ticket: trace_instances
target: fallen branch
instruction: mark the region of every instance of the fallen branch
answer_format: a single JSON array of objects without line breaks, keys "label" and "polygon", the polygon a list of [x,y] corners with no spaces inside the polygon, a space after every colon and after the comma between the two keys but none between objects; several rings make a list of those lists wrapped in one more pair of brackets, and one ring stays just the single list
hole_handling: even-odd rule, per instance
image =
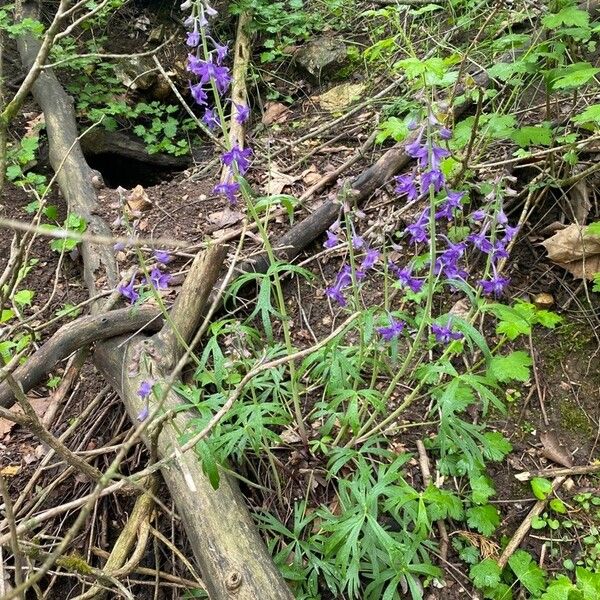
[{"label": "fallen branch", "polygon": [[[22,388],[25,393],[42,382],[50,371],[62,360],[81,348],[87,347],[96,342],[109,338],[144,329],[157,330],[162,323],[161,313],[158,308],[150,306],[143,306],[134,308],[124,308],[93,316],[81,317],[64,325],[29,358],[26,363],[15,370],[13,374],[14,379]],[[9,408],[14,404],[15,399],[10,387],[6,382],[1,382],[0,387],[0,407]],[[4,379],[6,374],[0,370],[0,379]]]},{"label": "fallen branch", "polygon": [[547,503],[550,498],[551,494],[557,491],[567,478],[566,476],[559,476],[554,479],[552,483],[552,487],[551,491],[545,499],[537,501],[514,534],[504,550],[498,561],[498,564],[502,570],[506,565],[509,559],[519,546],[527,534],[531,526],[533,519],[541,514],[545,508]]},{"label": "fallen branch", "polygon": [[559,468],[544,469],[532,471],[526,471],[515,475],[516,479],[522,482],[528,481],[536,477],[546,477],[573,476],[589,474],[600,472],[600,463],[590,465]]}]

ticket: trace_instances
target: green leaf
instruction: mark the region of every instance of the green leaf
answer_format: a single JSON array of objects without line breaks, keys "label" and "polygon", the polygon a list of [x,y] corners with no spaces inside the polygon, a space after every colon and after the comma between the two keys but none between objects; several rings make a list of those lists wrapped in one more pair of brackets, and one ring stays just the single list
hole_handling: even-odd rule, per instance
[{"label": "green leaf", "polygon": [[490,374],[496,379],[501,382],[506,382],[514,380],[524,382],[528,381],[530,376],[530,368],[532,364],[532,359],[525,351],[515,351],[505,356],[496,356],[491,359],[488,369]]},{"label": "green leaf", "polygon": [[67,302],[63,307],[55,312],[56,317],[63,317],[68,316],[74,318],[78,316],[81,312],[81,308]]},{"label": "green leaf", "polygon": [[566,507],[563,501],[559,498],[554,498],[550,500],[549,505],[551,509],[555,512],[559,514],[565,514],[568,512]]},{"label": "green leaf", "polygon": [[579,9],[574,6],[569,6],[564,8],[557,13],[545,15],[542,20],[544,26],[550,29],[556,29],[564,27],[589,27],[589,11]]},{"label": "green leaf", "polygon": [[536,498],[540,500],[545,500],[552,491],[552,483],[547,479],[539,477],[535,477],[530,482],[532,490]]},{"label": "green leaf", "polygon": [[508,564],[521,584],[535,597],[539,596],[545,588],[546,582],[545,572],[534,562],[530,554],[523,550],[517,550],[509,559]]},{"label": "green leaf", "polygon": [[513,132],[511,138],[521,147],[538,146],[536,145],[548,146],[552,144],[552,128],[548,124],[544,125],[528,126],[519,128],[519,129]]},{"label": "green leaf", "polygon": [[484,432],[484,440],[483,453],[486,458],[493,461],[499,461],[512,451],[512,446],[508,439],[502,435],[502,433],[495,431]]},{"label": "green leaf", "polygon": [[481,589],[495,587],[500,583],[501,569],[495,561],[490,558],[486,558],[478,564],[474,565],[469,572],[469,576],[477,588]]},{"label": "green leaf", "polygon": [[580,125],[584,125],[590,123],[600,125],[600,104],[594,104],[589,106],[582,112],[575,116],[571,119],[573,123]]},{"label": "green leaf", "polygon": [[491,483],[491,479],[482,474],[477,476],[472,476],[470,479],[470,483],[472,491],[472,499],[475,504],[486,504],[490,497],[495,494],[495,490]]},{"label": "green leaf", "polygon": [[541,309],[537,311],[535,316],[538,323],[545,327],[553,329],[555,326],[563,321],[563,318],[558,314],[551,311]]},{"label": "green leaf", "polygon": [[29,306],[31,303],[35,292],[28,290],[21,290],[14,295],[13,299],[15,303],[21,306]]},{"label": "green leaf", "polygon": [[467,511],[467,522],[469,526],[475,529],[485,536],[489,536],[493,533],[500,523],[500,516],[496,508],[492,505],[487,504],[487,505],[471,507]]},{"label": "green leaf", "polygon": [[14,311],[11,309],[2,309],[0,312],[0,324],[8,321],[14,317],[15,315]]},{"label": "green leaf", "polygon": [[585,233],[589,235],[600,236],[600,221],[599,221],[589,224],[586,228]]},{"label": "green leaf", "polygon": [[600,68],[594,67],[589,63],[581,62],[560,68],[551,70],[548,74],[550,89],[555,90],[577,88],[586,84],[595,77],[596,74],[600,72]]},{"label": "green leaf", "polygon": [[390,117],[381,123],[379,127],[380,131],[377,135],[376,142],[381,143],[390,138],[397,142],[402,142],[408,136],[409,130],[406,122],[396,117]]},{"label": "green leaf", "polygon": [[583,591],[585,600],[600,599],[600,573],[593,573],[586,569],[581,567],[576,568],[577,588]]},{"label": "green leaf", "polygon": [[558,577],[550,582],[545,592],[541,597],[541,600],[570,600],[571,592],[575,591],[576,589],[572,582],[568,578],[563,575],[559,575]]}]

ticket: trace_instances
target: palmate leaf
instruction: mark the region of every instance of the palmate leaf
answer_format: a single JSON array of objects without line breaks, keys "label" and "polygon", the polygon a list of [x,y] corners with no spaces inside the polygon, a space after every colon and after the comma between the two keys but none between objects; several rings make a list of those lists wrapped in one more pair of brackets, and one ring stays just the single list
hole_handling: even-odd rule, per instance
[{"label": "palmate leaf", "polygon": [[490,431],[483,434],[485,440],[483,448],[483,454],[488,459],[496,462],[502,460],[512,449],[512,445],[500,432],[494,431]]},{"label": "palmate leaf", "polygon": [[532,364],[532,359],[525,351],[515,351],[505,356],[497,356],[493,357],[488,366],[488,373],[500,382],[516,381],[527,382],[530,377],[530,368]]},{"label": "palmate leaf", "polygon": [[496,562],[490,558],[487,558],[472,567],[469,572],[469,576],[477,588],[481,589],[494,587],[499,584],[502,570]]},{"label": "palmate leaf", "polygon": [[469,526],[485,536],[490,536],[500,524],[500,516],[497,510],[493,505],[488,504],[481,506],[476,506],[472,507],[467,510],[467,522]]},{"label": "palmate leaf", "polygon": [[546,590],[541,597],[541,600],[569,600],[572,592],[576,590],[576,588],[568,578],[560,574],[556,579],[550,582]]},{"label": "palmate leaf", "polygon": [[546,587],[546,576],[544,571],[538,566],[529,553],[523,550],[518,550],[509,558],[508,563],[510,567],[519,581],[534,597],[538,597]]},{"label": "palmate leaf", "polygon": [[588,11],[579,9],[574,6],[569,6],[562,9],[557,13],[545,15],[542,20],[544,26],[550,29],[557,29],[565,27],[585,27],[589,26],[589,20],[590,16]]}]

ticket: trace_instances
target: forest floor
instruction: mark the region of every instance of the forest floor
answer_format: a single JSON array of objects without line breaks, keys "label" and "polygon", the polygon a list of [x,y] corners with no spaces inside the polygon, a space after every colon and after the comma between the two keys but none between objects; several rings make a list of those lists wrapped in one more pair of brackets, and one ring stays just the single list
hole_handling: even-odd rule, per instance
[{"label": "forest floor", "polygon": [[[556,147],[569,130],[555,130],[551,143],[519,145],[512,137],[487,136],[483,124],[473,145],[469,167],[470,211],[482,204],[486,182],[504,180],[509,222],[522,225],[502,271],[511,281],[500,302],[511,307],[519,302],[558,314],[561,321],[503,342],[490,317],[478,317],[477,327],[493,346],[529,354],[532,370],[524,380],[506,378],[498,395],[506,411],[473,403],[461,414],[464,421],[503,435],[512,449],[498,460],[484,463],[482,475],[493,490],[483,503],[472,499],[476,484],[464,472],[448,470],[439,447],[440,419],[434,396],[424,392],[374,444],[390,454],[365,451],[374,480],[380,467],[406,456],[397,477],[419,492],[427,488],[418,442],[424,441],[435,484],[466,500],[466,507],[494,506],[500,522],[488,533],[466,518],[443,518],[450,547],[440,557],[438,519],[432,516],[427,551],[444,576],[424,576],[423,598],[495,598],[468,573],[479,560],[496,559],[541,496],[516,474],[560,467],[596,465],[600,448],[600,293],[550,259],[542,242],[583,216],[583,224],[600,220],[597,171],[569,187],[549,186],[527,205],[525,199],[550,180],[565,179],[570,172],[562,151],[531,158],[531,154]],[[376,95],[399,76],[387,68],[395,63],[404,34],[409,36],[415,54],[462,52],[479,35],[474,62],[490,65],[509,44],[505,36],[527,34],[539,15],[515,7],[493,13],[492,3],[480,3],[452,42],[434,43],[458,27],[451,17],[439,20],[410,8],[382,8],[382,3],[361,2],[337,13],[324,37],[343,43],[347,57],[333,72],[310,74],[287,54],[323,41],[316,31],[296,42],[298,48],[278,47],[284,57],[262,65],[258,40],[249,91],[252,114],[246,134],[255,156],[247,180],[257,198],[271,198],[268,211],[307,195],[292,214],[280,210],[268,222],[269,239],[275,239],[327,201],[343,196],[344,186],[362,174],[407,133],[399,124],[428,94],[404,84],[377,99]],[[294,420],[275,411],[258,424],[240,411],[221,433],[230,436],[234,425],[248,436],[214,452],[234,470],[264,538],[300,598],[384,598],[383,592],[365,591],[374,571],[361,575],[359,592],[307,564],[318,555],[309,545],[327,528],[327,514],[340,532],[353,489],[340,493],[340,480],[354,481],[362,450],[335,469],[335,442],[347,440],[340,432],[355,425],[340,422],[350,405],[323,410],[324,384],[307,378],[302,387],[302,409],[310,443],[305,445]],[[106,181],[99,191],[100,214],[119,236],[127,236],[132,228],[143,238],[177,241],[168,269],[173,278],[162,296],[168,305],[175,299],[196,252],[205,243],[230,238],[232,259],[246,216],[243,202],[236,207],[213,193],[222,169],[206,138],[188,168],[166,174],[117,157],[112,163],[90,160]],[[40,417],[56,410],[49,429],[58,437],[74,424],[68,446],[102,470],[108,466],[132,426],[118,398],[88,360],[81,369],[70,360],[53,371],[48,383],[27,394]],[[563,503],[544,510],[520,546],[548,576],[573,573],[576,565],[600,572],[600,478],[593,473],[572,476],[556,495]],[[307,246],[293,262],[307,272],[282,278],[287,325],[294,349],[308,348],[331,333],[350,314],[326,294],[352,253],[344,242],[324,249],[324,234]],[[0,472],[6,478],[19,520],[86,495],[91,485],[59,462],[43,465],[48,449],[25,429],[0,419]],[[32,350],[44,343],[65,320],[60,311],[75,305],[85,314],[86,293],[81,279],[78,249],[62,254],[51,249],[46,237],[37,236],[30,250],[31,268],[21,287],[31,291],[33,300],[22,306],[22,317],[34,316],[21,331],[36,332]],[[126,581],[136,598],[202,598],[184,557],[192,556],[178,516],[163,486],[154,540]],[[221,345],[223,361],[240,371],[262,356],[285,352],[286,341],[279,309],[255,303],[262,279],[256,285],[228,299],[208,335]],[[577,92],[548,99],[540,82],[519,88],[503,80],[482,104],[471,104],[451,126],[456,135],[482,114],[516,117],[513,129],[559,123],[600,101],[597,80]],[[361,236],[369,247],[386,247],[386,258],[407,265],[417,251],[398,234],[423,211],[423,199],[408,209],[391,179],[358,207],[350,206],[352,234]],[[101,497],[88,523],[73,543],[73,552],[100,566],[127,520],[134,500],[126,495]],[[140,41],[159,25],[165,14],[135,5],[116,15],[106,52],[131,52],[130,22],[150,21],[134,41]],[[352,363],[353,356],[323,377],[361,381],[365,389],[384,390],[398,365],[396,354],[372,380],[369,361]],[[44,598],[71,598],[82,592],[84,577],[63,577],[69,566],[49,573]],[[1,202],[8,217],[30,223],[31,193],[9,182]],[[367,311],[390,306],[389,287],[370,274],[359,288],[359,304]],[[454,311],[464,295],[461,289],[446,287],[434,299],[435,315]],[[74,520],[74,510],[47,521],[36,539],[49,542]],[[288,385],[274,375],[265,397],[255,388],[248,406],[274,401]],[[396,408],[424,374],[399,382],[381,418]],[[254,231],[244,231],[239,262],[260,252],[265,241]],[[173,42],[160,58],[168,71],[179,72],[186,48]],[[151,459],[140,443],[120,467],[123,474],[134,473]],[[503,581],[516,597],[538,597],[516,571]],[[136,248],[114,250],[122,275],[139,263]],[[383,500],[376,518],[390,532],[402,522]],[[6,266],[13,237],[11,230],[0,228],[0,272]],[[62,223],[68,212],[61,195],[53,188],[46,202],[56,207],[55,223]],[[182,397],[211,386],[190,369]],[[39,113],[33,102],[12,136],[21,137]],[[598,147],[592,141],[579,156],[582,169],[598,160]],[[336,564],[335,548],[320,539],[319,560]],[[440,351],[428,346],[419,364],[436,364]],[[435,90],[435,102],[454,96],[452,85]],[[343,349],[362,346],[360,334],[351,331]],[[361,428],[375,408],[367,402],[360,408]],[[198,363],[209,367],[219,359],[199,351]],[[135,101],[153,102],[151,91],[136,91]],[[471,256],[469,268],[481,273],[484,268],[479,258]],[[481,357],[476,350],[463,361],[475,365]],[[398,584],[397,597],[409,597],[405,584]],[[374,130],[391,133],[367,143]],[[330,358],[321,355],[315,368],[324,368]],[[583,58],[598,67],[593,51]],[[458,352],[452,363],[459,369],[463,360]],[[371,542],[363,530],[357,544]],[[36,173],[48,168],[41,158]],[[420,25],[432,32],[419,36]],[[82,129],[90,124],[80,113]],[[122,218],[128,205],[132,219]],[[169,95],[160,102],[177,103]]]}]

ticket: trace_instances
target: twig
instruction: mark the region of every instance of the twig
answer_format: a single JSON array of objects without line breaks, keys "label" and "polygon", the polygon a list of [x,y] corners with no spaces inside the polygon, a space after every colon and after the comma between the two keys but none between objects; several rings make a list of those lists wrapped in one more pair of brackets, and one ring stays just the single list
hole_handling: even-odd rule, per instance
[{"label": "twig", "polygon": [[600,471],[600,463],[591,465],[568,467],[562,467],[521,472],[515,475],[515,478],[523,482],[528,481],[536,477],[545,477],[574,476],[596,473]]},{"label": "twig", "polygon": [[[10,546],[13,554],[15,573],[15,585],[20,586],[23,581],[23,575],[22,570],[23,566],[22,555],[19,546],[18,536],[16,528],[16,522],[9,490],[4,477],[0,472],[0,494],[3,500],[4,506],[4,511],[6,515],[6,520],[8,524],[10,537]],[[26,598],[23,593],[22,598]]]},{"label": "twig", "polygon": [[[425,446],[421,440],[417,440],[416,445],[419,457],[419,463],[423,478],[424,488],[426,488],[433,483],[431,474],[429,461]],[[447,556],[449,539],[445,523],[443,519],[439,519],[436,523],[439,531],[441,543],[440,544],[440,557],[445,563],[447,560]]]},{"label": "twig", "polygon": [[[550,497],[550,493],[545,499],[537,501],[516,531],[504,550],[502,554],[497,562],[501,569],[505,567],[509,559],[521,543],[527,534],[531,526],[533,519],[542,513]],[[556,492],[567,478],[566,476],[559,476],[553,479],[551,493]]]}]

